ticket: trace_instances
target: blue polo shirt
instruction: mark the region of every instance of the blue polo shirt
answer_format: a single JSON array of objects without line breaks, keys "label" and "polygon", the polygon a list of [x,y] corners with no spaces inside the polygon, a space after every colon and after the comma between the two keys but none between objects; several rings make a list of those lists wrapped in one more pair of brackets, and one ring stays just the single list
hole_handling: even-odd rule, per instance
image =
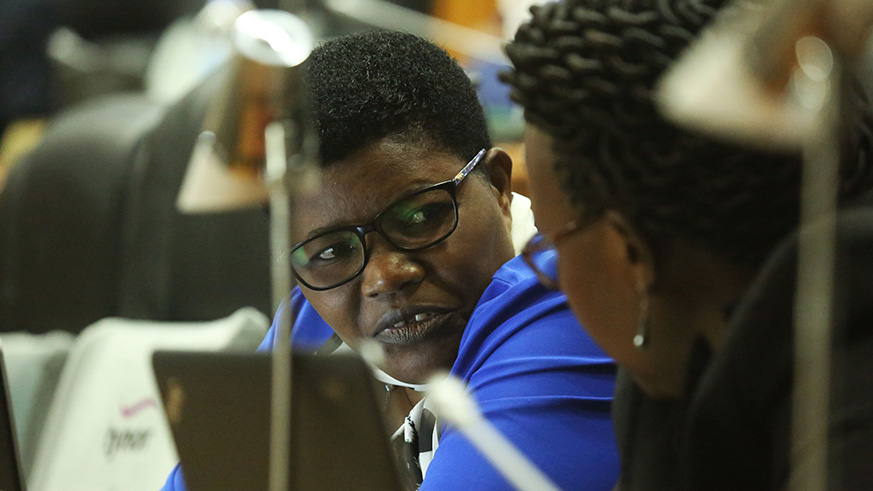
[{"label": "blue polo shirt", "polygon": [[[615,376],[615,365],[585,333],[569,309],[563,293],[546,290],[519,256],[499,268],[477,305],[462,338],[458,356],[450,372],[465,382],[479,404],[484,416],[562,489],[612,489],[618,477],[618,456],[610,415]],[[421,490],[473,489],[482,490],[513,489],[463,436],[449,425],[444,425],[438,447],[427,469]],[[334,334],[296,288],[287,304],[297,315],[291,339],[297,348],[315,350]],[[163,491],[176,491],[185,489],[178,466],[167,481]],[[274,341],[275,321],[259,349],[269,349]],[[554,267],[554,256],[545,254],[539,259],[545,267]]]}]

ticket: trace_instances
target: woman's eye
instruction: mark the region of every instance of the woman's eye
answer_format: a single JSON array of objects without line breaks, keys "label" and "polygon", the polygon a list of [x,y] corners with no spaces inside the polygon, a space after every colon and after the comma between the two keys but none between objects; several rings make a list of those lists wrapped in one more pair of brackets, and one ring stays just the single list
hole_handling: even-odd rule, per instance
[{"label": "woman's eye", "polygon": [[409,225],[419,225],[440,217],[446,212],[449,207],[441,204],[430,204],[410,211],[403,217],[405,222]]},{"label": "woman's eye", "polygon": [[311,261],[328,262],[336,260],[340,260],[349,257],[352,253],[354,249],[352,245],[348,243],[339,243],[330,246],[323,249],[312,257]]},{"label": "woman's eye", "polygon": [[420,209],[408,217],[407,221],[413,224],[419,224],[427,220],[428,216],[426,210]]},{"label": "woman's eye", "polygon": [[333,246],[329,248],[325,249],[318,254],[317,259],[324,260],[330,260],[336,258],[337,252]]}]

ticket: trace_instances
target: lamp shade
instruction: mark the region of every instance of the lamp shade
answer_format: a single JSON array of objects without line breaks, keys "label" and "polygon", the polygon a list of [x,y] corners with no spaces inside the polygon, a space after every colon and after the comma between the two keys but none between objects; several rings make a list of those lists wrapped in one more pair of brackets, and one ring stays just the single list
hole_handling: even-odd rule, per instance
[{"label": "lamp shade", "polygon": [[684,126],[743,143],[799,149],[818,126],[814,110],[822,104],[827,86],[824,82],[841,55],[854,54],[863,46],[873,20],[873,3],[865,0],[778,0],[769,2],[738,2],[720,13],[716,21],[665,74],[657,89],[657,100],[665,116]]},{"label": "lamp shade", "polygon": [[[229,210],[263,204],[269,196],[269,187],[265,179],[265,128],[271,123],[279,122],[285,126],[287,140],[300,140],[305,133],[308,119],[304,81],[304,64],[315,44],[312,33],[306,24],[291,13],[275,10],[253,10],[242,14],[234,24],[232,35],[235,53],[226,73],[222,88],[207,111],[202,132],[195,145],[177,201],[179,211],[191,213]],[[300,148],[300,142],[289,141],[285,148]]]}]

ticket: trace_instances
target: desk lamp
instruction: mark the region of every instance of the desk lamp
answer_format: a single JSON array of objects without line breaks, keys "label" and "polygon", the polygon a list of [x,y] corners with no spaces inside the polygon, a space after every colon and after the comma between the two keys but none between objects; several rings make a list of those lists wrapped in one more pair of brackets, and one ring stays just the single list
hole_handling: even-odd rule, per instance
[{"label": "desk lamp", "polygon": [[[274,310],[291,289],[293,277],[287,265],[277,260],[289,249],[292,196],[308,187],[317,185],[317,159],[318,141],[309,118],[304,81],[304,64],[315,45],[315,39],[307,24],[291,13],[277,10],[251,10],[240,15],[234,23],[231,35],[235,52],[221,90],[207,112],[202,133],[198,137],[177,202],[180,211],[189,213],[218,211],[270,203],[270,245],[273,259],[271,272]],[[289,344],[276,342],[273,350],[270,461],[270,491],[287,491],[288,476],[291,378]],[[281,315],[275,339],[290,340],[291,319]]]},{"label": "desk lamp", "polygon": [[839,129],[846,116],[841,93],[861,53],[865,50],[873,21],[873,3],[868,0],[781,0],[752,2],[738,1],[720,13],[713,26],[703,34],[663,77],[655,95],[665,116],[684,126],[744,144],[800,151],[803,156],[800,214],[800,230],[806,230],[815,220],[825,233],[800,233],[798,240],[798,272],[795,298],[794,385],[792,402],[790,488],[796,490],[822,490],[827,488],[828,413],[837,199],[840,154]]}]

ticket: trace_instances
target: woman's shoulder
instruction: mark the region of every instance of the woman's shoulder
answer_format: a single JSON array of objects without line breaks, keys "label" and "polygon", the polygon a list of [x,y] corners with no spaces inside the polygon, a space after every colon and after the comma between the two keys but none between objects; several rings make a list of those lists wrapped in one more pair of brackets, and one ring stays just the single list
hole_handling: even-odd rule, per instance
[{"label": "woman's shoulder", "polygon": [[470,381],[474,373],[484,370],[495,376],[513,376],[527,371],[560,370],[575,370],[581,366],[614,373],[614,362],[596,345],[576,319],[569,307],[563,293],[547,289],[540,284],[535,275],[519,257],[505,264],[495,275],[492,283],[483,295],[468,324],[460,345],[458,357],[451,371],[466,381]]}]

